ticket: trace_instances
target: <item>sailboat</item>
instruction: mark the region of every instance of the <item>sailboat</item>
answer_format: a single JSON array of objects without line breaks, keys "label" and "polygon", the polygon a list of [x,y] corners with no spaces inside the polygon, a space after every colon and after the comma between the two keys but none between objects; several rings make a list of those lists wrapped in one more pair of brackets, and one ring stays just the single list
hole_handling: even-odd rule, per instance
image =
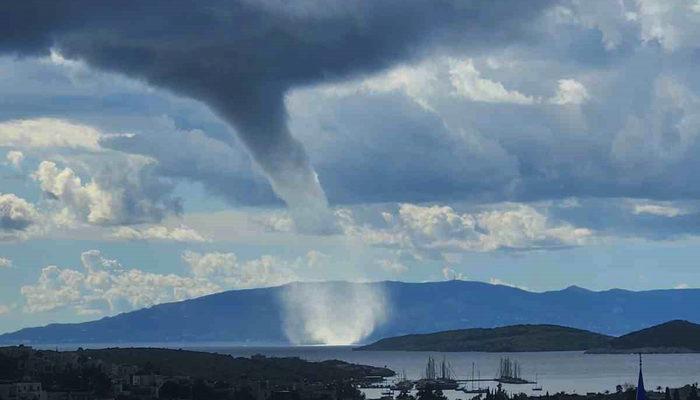
[{"label": "sailboat", "polygon": [[[465,386],[457,389],[467,394],[484,394],[488,393],[488,388],[482,388],[480,382],[480,371],[478,374],[479,378],[475,380],[475,363],[472,363],[471,384],[470,389]],[[478,383],[475,387],[475,381],[478,381]]]},{"label": "sailboat", "polygon": [[424,379],[419,380],[416,384],[416,389],[426,388],[430,388],[444,390],[453,390],[458,389],[459,386],[457,382],[453,377],[452,369],[451,367],[444,357],[440,365],[440,374],[437,373],[435,360],[429,356]]},{"label": "sailboat", "polygon": [[408,379],[407,380],[406,374],[404,369],[401,374],[398,381],[394,384],[392,388],[393,390],[402,391],[408,391],[412,390],[414,386],[414,382]]},{"label": "sailboat", "polygon": [[532,388],[532,391],[542,391],[543,389],[541,385],[539,384],[538,379],[538,375],[536,372],[536,375],[534,385]]},{"label": "sailboat", "polygon": [[508,356],[501,359],[500,366],[499,377],[495,379],[498,383],[513,384],[529,384],[534,383],[522,378],[520,373],[521,371],[521,366],[517,361],[511,360]]}]

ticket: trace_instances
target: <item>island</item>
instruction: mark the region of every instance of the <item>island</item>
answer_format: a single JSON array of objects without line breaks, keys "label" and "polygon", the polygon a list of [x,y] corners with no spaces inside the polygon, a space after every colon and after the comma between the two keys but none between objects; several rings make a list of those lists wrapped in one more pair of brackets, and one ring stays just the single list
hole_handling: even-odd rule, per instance
[{"label": "island", "polygon": [[613,337],[584,330],[555,325],[514,325],[495,328],[481,328],[454,330],[425,334],[414,334],[382,339],[371,344],[355,348],[359,351],[425,351],[458,352],[476,351],[483,352],[528,352],[551,351],[583,351],[589,349],[606,347]]},{"label": "island", "polygon": [[591,348],[586,352],[591,354],[614,353],[693,353],[700,352],[700,325],[684,320],[674,320],[630,333],[610,340],[607,345],[599,348]]}]

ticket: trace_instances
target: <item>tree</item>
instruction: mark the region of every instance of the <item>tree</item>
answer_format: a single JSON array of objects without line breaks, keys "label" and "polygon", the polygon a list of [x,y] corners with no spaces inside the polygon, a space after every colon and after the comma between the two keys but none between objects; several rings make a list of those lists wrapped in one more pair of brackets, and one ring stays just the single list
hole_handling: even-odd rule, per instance
[{"label": "tree", "polygon": [[396,400],[415,400],[415,397],[409,394],[409,393],[407,390],[403,389],[396,398]]},{"label": "tree", "polygon": [[341,399],[363,399],[364,397],[361,391],[353,385],[347,382],[342,382],[335,385],[336,398]]},{"label": "tree", "polygon": [[442,390],[426,386],[418,390],[417,395],[417,400],[447,400],[447,397],[443,394]]},{"label": "tree", "polygon": [[233,398],[237,400],[255,400],[255,397],[252,390],[249,386],[245,386],[237,388],[234,392],[233,397]]},{"label": "tree", "polygon": [[184,385],[177,382],[171,381],[166,381],[161,387],[159,391],[159,397],[163,399],[186,399],[191,397],[191,387],[188,385]]},{"label": "tree", "polygon": [[500,382],[497,386],[495,391],[487,393],[486,398],[486,400],[507,400],[508,396],[505,390],[502,389],[502,385]]},{"label": "tree", "polygon": [[678,389],[674,389],[673,394],[673,400],[680,400],[680,394]]},{"label": "tree", "polygon": [[202,380],[198,379],[192,386],[192,398],[195,400],[211,400],[217,398],[217,397],[213,390]]},{"label": "tree", "polygon": [[22,376],[22,372],[19,367],[17,359],[12,358],[2,354],[0,354],[0,379],[14,380],[19,378]]},{"label": "tree", "polygon": [[107,397],[112,391],[112,384],[111,380],[105,373],[100,370],[96,368],[90,368],[83,371],[83,380],[87,386],[86,388],[94,391],[97,396]]}]

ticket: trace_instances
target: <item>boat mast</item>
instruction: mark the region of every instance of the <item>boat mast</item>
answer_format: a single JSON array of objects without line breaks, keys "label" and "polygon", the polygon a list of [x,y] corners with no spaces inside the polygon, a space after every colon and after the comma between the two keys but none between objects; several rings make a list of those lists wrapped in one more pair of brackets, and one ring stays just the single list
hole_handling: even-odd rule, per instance
[{"label": "boat mast", "polygon": [[472,366],[471,381],[472,379],[471,385],[471,389],[474,390],[474,378],[475,364],[473,361]]}]

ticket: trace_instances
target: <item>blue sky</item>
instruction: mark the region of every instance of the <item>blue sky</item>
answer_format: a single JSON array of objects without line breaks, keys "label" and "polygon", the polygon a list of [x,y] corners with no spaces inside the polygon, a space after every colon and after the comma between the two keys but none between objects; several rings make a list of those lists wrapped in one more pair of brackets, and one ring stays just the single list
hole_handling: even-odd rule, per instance
[{"label": "blue sky", "polygon": [[[415,0],[409,8],[390,0],[353,4],[331,1],[319,8],[316,0],[285,3],[268,1],[211,2],[207,8],[178,0],[164,14],[145,6],[113,16],[99,7],[62,7],[9,34],[13,19],[37,13],[36,6],[17,7],[0,28],[0,209],[0,332],[52,322],[81,321],[224,290],[276,285],[298,280],[407,280],[471,279],[541,291],[577,285],[597,290],[619,287],[635,290],[698,287],[699,182],[700,80],[697,75],[700,3],[653,1],[536,2],[522,10],[518,2],[474,2],[468,7]],[[267,22],[244,29],[252,17]]]}]

